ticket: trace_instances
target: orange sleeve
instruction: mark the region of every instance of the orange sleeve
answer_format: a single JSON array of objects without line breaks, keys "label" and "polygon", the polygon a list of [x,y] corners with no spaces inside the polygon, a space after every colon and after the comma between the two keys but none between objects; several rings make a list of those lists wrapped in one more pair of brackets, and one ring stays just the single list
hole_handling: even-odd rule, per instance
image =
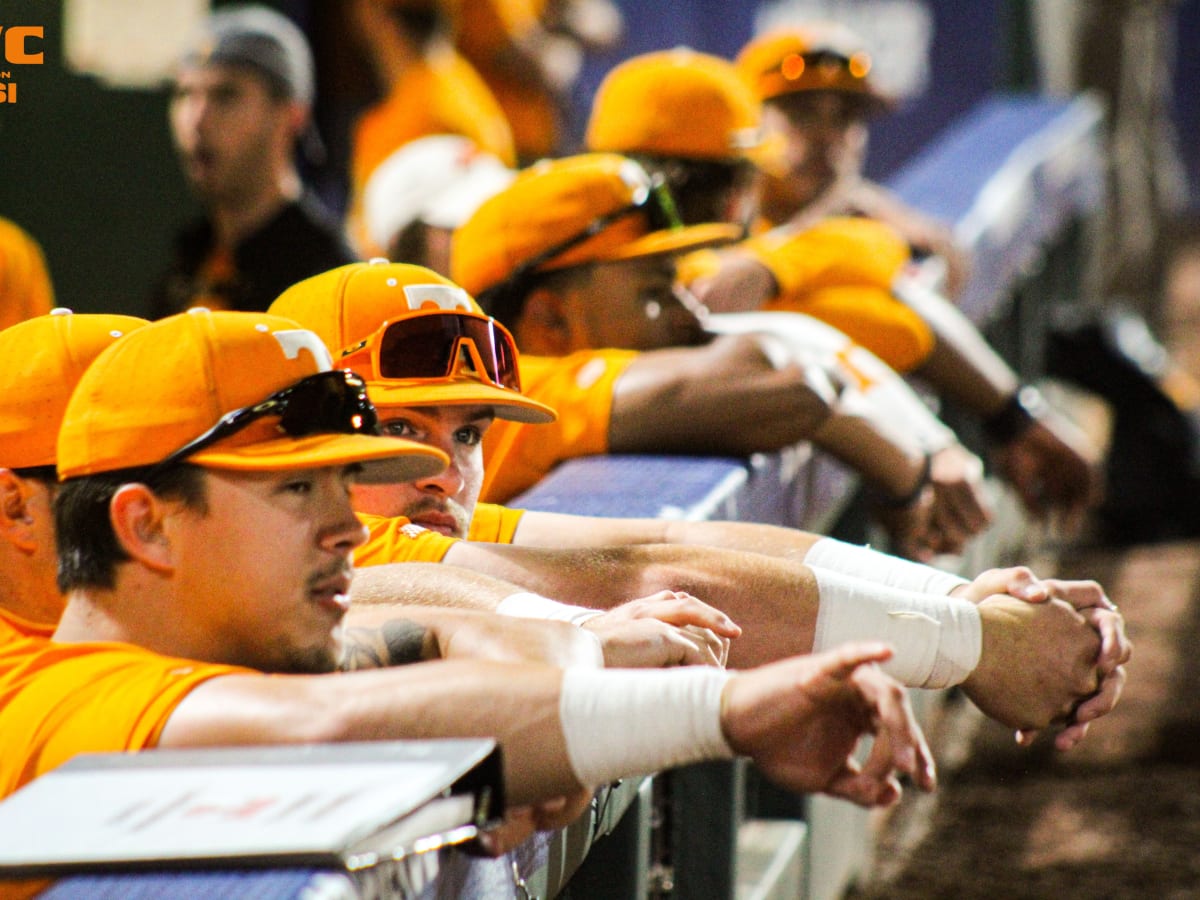
[{"label": "orange sleeve", "polygon": [[897,231],[882,222],[862,217],[836,217],[826,219],[797,233],[780,227],[751,237],[742,243],[742,249],[752,254],[771,270],[779,284],[781,295],[799,294],[822,287],[847,284],[867,284],[886,289],[910,258],[909,247]]},{"label": "orange sleeve", "polygon": [[875,354],[897,372],[906,373],[920,365],[932,351],[934,344],[933,332],[915,311],[895,299],[890,291],[867,285],[845,285],[820,288],[786,302],[778,299],[769,303],[763,309],[804,313],[835,327],[861,346]]},{"label": "orange sleeve", "polygon": [[911,371],[927,358],[935,343],[933,332],[916,312],[892,295],[891,283],[910,258],[908,247],[892,227],[864,217],[831,218],[794,235],[779,229],[750,238],[740,247],[770,269],[780,288],[778,295],[765,305],[764,309],[808,314],[835,327],[900,372]]},{"label": "orange sleeve", "polygon": [[198,685],[216,676],[251,673],[246,669],[161,656],[131,645],[111,643],[58,644],[48,641],[30,641],[28,653],[5,656],[0,671],[0,796],[6,796],[22,785],[80,753],[134,751],[156,746],[163,728],[180,702]]},{"label": "orange sleeve", "polygon": [[368,529],[368,541],[355,552],[354,561],[356,566],[362,567],[402,562],[441,562],[451,546],[458,540],[415,524],[405,517],[388,517],[359,514],[359,518]]},{"label": "orange sleeve", "polygon": [[468,540],[487,543],[513,544],[516,529],[525,511],[488,503],[480,503],[476,506],[469,529]]},{"label": "orange sleeve", "polygon": [[607,453],[614,383],[639,354],[635,351],[599,350],[579,352],[562,358],[523,355],[519,361],[523,393],[556,409],[558,417],[555,423],[533,425],[497,420],[483,439],[485,475],[481,496],[485,502],[502,503],[533,486],[558,463],[570,458]]}]

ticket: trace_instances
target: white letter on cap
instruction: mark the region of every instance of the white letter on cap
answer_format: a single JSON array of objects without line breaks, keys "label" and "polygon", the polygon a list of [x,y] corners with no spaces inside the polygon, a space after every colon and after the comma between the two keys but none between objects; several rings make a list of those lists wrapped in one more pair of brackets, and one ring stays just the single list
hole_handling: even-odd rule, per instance
[{"label": "white letter on cap", "polygon": [[312,354],[317,363],[320,370],[325,371],[332,368],[332,358],[329,351],[315,333],[307,330],[294,329],[277,331],[272,333],[280,345],[287,359],[297,359],[301,350],[306,349]]},{"label": "white letter on cap", "polygon": [[427,284],[425,285],[405,285],[403,290],[411,310],[420,310],[427,304],[431,304],[437,308],[451,311],[455,310],[472,311],[469,297],[463,289],[456,286],[437,284]]}]

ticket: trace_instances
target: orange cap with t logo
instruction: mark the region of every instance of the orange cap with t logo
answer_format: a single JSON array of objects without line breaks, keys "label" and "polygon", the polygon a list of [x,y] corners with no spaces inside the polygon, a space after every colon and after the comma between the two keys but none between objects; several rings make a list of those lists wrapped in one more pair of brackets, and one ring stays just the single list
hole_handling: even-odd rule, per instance
[{"label": "orange cap with t logo", "polygon": [[[309,278],[290,287],[271,305],[269,312],[293,319],[316,333],[335,353],[387,347],[389,352],[354,352],[337,360],[365,378],[372,401],[382,406],[491,405],[498,418],[538,424],[555,420],[552,408],[521,395],[518,384],[502,376],[515,372],[519,360],[515,344],[507,330],[484,315],[472,297],[452,281],[424,267],[377,259],[343,266]],[[405,365],[400,375],[385,371],[388,357],[403,354]],[[459,365],[467,342],[475,352],[467,357],[471,365]]]},{"label": "orange cap with t logo", "polygon": [[179,460],[211,468],[246,471],[272,471],[362,463],[365,481],[406,481],[439,471],[448,462],[446,456],[428,446],[375,434],[375,416],[361,380],[343,371],[332,371],[329,352],[317,336],[291,320],[263,313],[193,310],[146,325],[101,353],[79,382],[66,411],[58,443],[58,463],[60,479]]},{"label": "orange cap with t logo", "polygon": [[675,253],[738,240],[742,232],[737,226],[722,224],[682,226],[668,190],[632,159],[613,153],[593,153],[542,161],[522,171],[508,187],[483,203],[467,222],[454,232],[451,256],[451,277],[478,298],[486,310],[493,311],[484,293],[537,273],[593,262],[616,261]]}]

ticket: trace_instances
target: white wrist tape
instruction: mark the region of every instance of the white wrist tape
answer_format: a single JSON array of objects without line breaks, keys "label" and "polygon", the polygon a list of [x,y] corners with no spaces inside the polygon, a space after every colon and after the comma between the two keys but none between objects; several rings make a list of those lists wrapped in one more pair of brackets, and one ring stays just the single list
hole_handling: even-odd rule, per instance
[{"label": "white wrist tape", "polygon": [[978,664],[982,650],[982,630],[979,612],[975,604],[957,598],[930,595],[883,586],[818,567],[811,567],[818,585],[820,600],[813,650],[817,652],[851,640],[882,640],[894,648],[894,656],[882,665],[883,670],[910,687],[943,688],[958,684],[970,674]]},{"label": "white wrist tape", "polygon": [[662,670],[614,670],[568,669],[563,676],[560,703],[560,718],[570,763],[581,785],[601,785],[623,777],[649,773],[692,762],[734,757],[721,728],[721,697],[731,673],[721,669],[697,666]]},{"label": "white wrist tape", "polygon": [[564,604],[533,593],[523,592],[510,595],[502,600],[495,609],[496,613],[513,617],[532,618],[565,622],[579,626],[598,616],[603,615],[603,611],[579,606]]},{"label": "white wrist tape", "polygon": [[821,538],[809,550],[803,559],[804,563],[892,587],[928,594],[944,596],[960,585],[969,584],[968,580],[936,568],[902,559],[862,546],[847,543],[831,538]]}]

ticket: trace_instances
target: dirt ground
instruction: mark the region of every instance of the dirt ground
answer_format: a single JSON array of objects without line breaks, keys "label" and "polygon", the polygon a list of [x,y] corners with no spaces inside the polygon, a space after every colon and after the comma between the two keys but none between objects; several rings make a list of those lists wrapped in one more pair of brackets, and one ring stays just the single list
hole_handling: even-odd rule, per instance
[{"label": "dirt ground", "polygon": [[951,745],[955,732],[966,750],[957,764],[943,761],[941,788],[933,802],[905,800],[883,829],[872,878],[849,894],[855,900],[971,900],[975,898],[1027,900],[1181,900],[1200,895],[1200,542],[1076,553],[1059,561],[1059,575],[1099,579],[1124,614],[1134,653],[1123,698],[1112,714],[1096,723],[1086,741],[1070,753],[1060,754],[1044,739],[1031,748],[1016,747],[1009,732],[983,719],[964,701],[951,718]]}]

